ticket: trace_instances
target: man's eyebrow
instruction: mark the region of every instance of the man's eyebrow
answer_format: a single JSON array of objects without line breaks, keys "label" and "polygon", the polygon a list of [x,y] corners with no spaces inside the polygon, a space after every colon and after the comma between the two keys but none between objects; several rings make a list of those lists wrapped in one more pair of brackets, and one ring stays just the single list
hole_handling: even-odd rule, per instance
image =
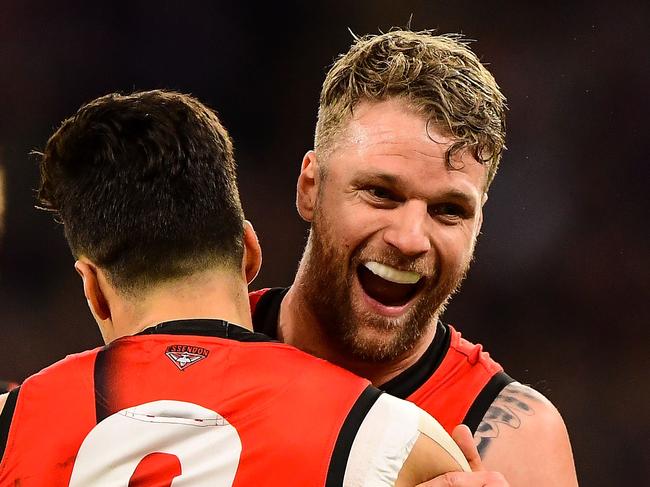
[{"label": "man's eyebrow", "polygon": [[369,173],[363,172],[356,175],[352,181],[356,184],[377,184],[382,183],[393,186],[398,186],[402,182],[400,177],[392,174],[387,173],[367,172]]},{"label": "man's eyebrow", "polygon": [[442,198],[446,199],[461,200],[465,202],[473,204],[474,200],[470,195],[462,191],[455,189],[450,189],[442,194]]}]

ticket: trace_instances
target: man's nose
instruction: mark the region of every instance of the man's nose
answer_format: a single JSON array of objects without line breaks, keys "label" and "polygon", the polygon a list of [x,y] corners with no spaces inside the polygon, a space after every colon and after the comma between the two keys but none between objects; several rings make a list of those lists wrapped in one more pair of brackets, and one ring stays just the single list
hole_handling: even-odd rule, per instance
[{"label": "man's nose", "polygon": [[403,254],[409,256],[417,256],[427,252],[431,249],[431,241],[428,229],[428,225],[429,215],[427,206],[425,202],[417,201],[407,201],[398,208],[393,211],[391,224],[384,231],[384,241],[398,250]]}]

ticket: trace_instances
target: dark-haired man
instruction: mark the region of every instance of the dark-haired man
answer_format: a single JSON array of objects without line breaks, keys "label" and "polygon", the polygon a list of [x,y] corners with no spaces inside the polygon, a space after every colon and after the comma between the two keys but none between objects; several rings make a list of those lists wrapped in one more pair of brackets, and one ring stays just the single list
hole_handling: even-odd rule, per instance
[{"label": "dark-haired man", "polygon": [[[351,370],[391,394],[412,401],[435,416],[449,432],[461,422],[471,427],[485,467],[502,472],[513,487],[575,486],[577,482],[567,432],[559,413],[541,394],[512,380],[479,346],[466,342],[456,330],[439,322],[444,307],[467,273],[483,218],[482,208],[505,145],[505,100],[492,76],[465,44],[453,36],[436,36],[427,32],[395,31],[357,39],[349,51],[340,57],[327,74],[321,94],[314,149],[304,156],[297,187],[297,205],[300,216],[311,224],[308,242],[292,288],[265,290],[251,295],[256,329]],[[483,486],[488,472],[459,475],[456,485]],[[443,479],[429,485],[449,485]]]},{"label": "dark-haired man", "polygon": [[412,404],[387,396],[351,373],[253,332],[246,286],[258,272],[261,252],[252,228],[244,219],[238,195],[231,141],[214,113],[192,97],[170,92],[154,91],[124,96],[111,94],[88,103],[63,123],[48,142],[41,159],[40,207],[54,212],[63,224],[88,303],[107,346],[69,357],[27,379],[18,389],[0,397],[0,485],[95,486],[171,485],[172,481],[194,486],[264,486],[413,485],[441,473],[468,468],[453,441],[435,421]]}]

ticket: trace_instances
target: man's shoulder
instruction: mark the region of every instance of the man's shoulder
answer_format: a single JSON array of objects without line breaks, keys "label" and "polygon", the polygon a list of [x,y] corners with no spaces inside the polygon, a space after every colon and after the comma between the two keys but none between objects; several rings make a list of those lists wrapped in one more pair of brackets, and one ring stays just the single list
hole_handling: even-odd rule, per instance
[{"label": "man's shoulder", "polygon": [[451,326],[438,323],[432,342],[418,361],[385,384],[381,388],[389,393],[413,402],[438,419],[448,432],[461,423],[467,424],[472,432],[475,431],[487,409],[504,387],[512,381],[499,364],[490,358],[480,345],[467,341]]},{"label": "man's shoulder", "polygon": [[249,292],[249,301],[251,306],[251,310],[254,312],[257,305],[257,304],[261,298],[271,290],[271,288],[263,288],[258,290],[252,291]]},{"label": "man's shoulder", "polygon": [[249,293],[249,299],[254,329],[257,332],[264,333],[272,338],[277,339],[278,320],[282,301],[290,288],[286,287],[276,287],[272,288],[265,288],[255,291]]},{"label": "man's shoulder", "polygon": [[[520,485],[527,480],[535,479],[534,485],[548,485],[577,485],[568,435],[564,421],[555,406],[542,394],[531,387],[514,381],[504,388],[488,409],[475,435],[477,446],[487,468],[502,471],[513,485]],[[520,465],[511,471],[505,468],[510,465]],[[543,477],[551,483],[541,482]]]},{"label": "man's shoulder", "polygon": [[310,382],[314,384],[320,383],[324,387],[329,388],[335,383],[343,389],[345,385],[364,386],[370,385],[370,381],[355,374],[344,368],[299,349],[291,345],[275,341],[259,344],[256,355],[264,355],[263,364],[273,363],[272,374],[287,377],[294,377],[301,382]]},{"label": "man's shoulder", "polygon": [[546,397],[531,387],[517,382],[512,382],[501,391],[490,406],[477,430],[475,437],[480,440],[479,451],[486,451],[493,441],[512,430],[521,430],[525,432],[539,430],[557,421],[559,414],[556,409]]},{"label": "man's shoulder", "polygon": [[459,388],[469,393],[478,393],[491,381],[499,383],[493,385],[498,388],[490,402],[502,388],[513,380],[506,375],[502,366],[490,356],[481,344],[471,342],[463,337],[453,326],[449,325],[438,324],[433,341],[418,361],[393,381],[398,383],[418,371],[419,383],[414,382],[410,391],[405,397],[421,394],[427,394],[432,391],[441,392],[448,388]]},{"label": "man's shoulder", "polygon": [[94,349],[69,355],[58,361],[44,368],[27,378],[21,386],[24,390],[25,387],[30,388],[34,384],[39,384],[43,381],[49,381],[67,377],[70,375],[82,375],[87,373],[89,368],[93,365],[95,357],[102,347],[99,347]]},{"label": "man's shoulder", "polygon": [[485,368],[489,374],[493,374],[497,372],[503,371],[503,367],[485,350],[482,344],[470,341],[462,336],[461,332],[457,331],[453,326],[448,325],[450,336],[450,342],[449,349],[454,352],[459,360],[465,361],[471,366],[477,366]]},{"label": "man's shoulder", "polygon": [[269,287],[249,292],[249,303],[250,303],[252,312],[255,312],[259,303],[269,299],[278,298],[281,300],[289,289],[288,287]]}]

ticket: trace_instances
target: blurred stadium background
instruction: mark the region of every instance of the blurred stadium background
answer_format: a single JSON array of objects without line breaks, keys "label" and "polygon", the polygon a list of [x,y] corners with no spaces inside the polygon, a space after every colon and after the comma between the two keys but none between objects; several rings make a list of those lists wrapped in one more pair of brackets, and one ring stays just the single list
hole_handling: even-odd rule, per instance
[{"label": "blurred stadium background", "polygon": [[472,47],[490,67],[510,101],[508,148],[487,202],[485,223],[472,272],[444,318],[473,340],[483,343],[511,375],[547,394],[562,412],[571,434],[579,478],[583,486],[637,485],[650,474],[647,442],[650,437],[649,403],[648,220],[648,130],[650,63],[647,50],[648,2],[617,4],[604,1],[557,3],[442,1],[263,2],[219,1],[201,3],[134,0],[127,2],[0,2],[0,156],[7,182],[7,229],[0,255],[0,378],[18,381],[67,354],[99,345],[101,338],[87,309],[60,227],[32,207],[39,169],[29,151],[41,148],[52,131],[84,102],[111,91],[169,88],[192,93],[217,110],[235,140],[244,208],[258,231],[265,254],[263,270],[254,287],[290,284],[307,231],[294,210],[294,187],[302,154],[311,147],[319,90],[327,65],[352,42],[348,28],[360,35],[408,23],[412,13],[412,28],[463,33],[476,41]]}]

